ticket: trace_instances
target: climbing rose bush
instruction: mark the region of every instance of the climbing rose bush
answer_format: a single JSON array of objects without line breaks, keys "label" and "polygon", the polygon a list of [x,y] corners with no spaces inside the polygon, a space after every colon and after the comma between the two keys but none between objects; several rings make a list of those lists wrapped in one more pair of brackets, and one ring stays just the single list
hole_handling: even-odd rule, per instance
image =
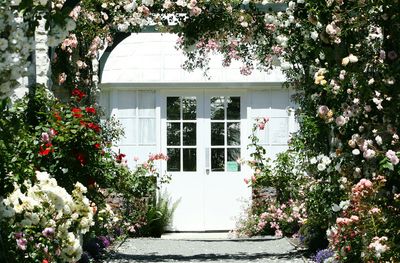
[{"label": "climbing rose bush", "polygon": [[71,195],[63,188],[57,185],[57,181],[45,172],[36,172],[36,182],[25,181],[21,186],[15,185],[14,191],[0,200],[0,221],[2,229],[10,257],[15,257],[15,262],[41,262],[45,260],[49,262],[58,260],[60,259],[65,262],[75,262],[80,259],[82,252],[82,246],[81,241],[82,235],[86,233],[93,224],[93,211],[89,199],[85,196],[86,188],[78,182],[75,185]]}]

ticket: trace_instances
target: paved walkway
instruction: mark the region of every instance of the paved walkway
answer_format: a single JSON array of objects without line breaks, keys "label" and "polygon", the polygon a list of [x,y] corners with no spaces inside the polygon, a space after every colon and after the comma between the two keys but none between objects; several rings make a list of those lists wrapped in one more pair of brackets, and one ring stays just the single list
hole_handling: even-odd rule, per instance
[{"label": "paved walkway", "polygon": [[279,239],[272,237],[241,239],[233,239],[227,238],[220,234],[199,234],[195,235],[181,234],[167,235],[160,239],[128,239],[118,247],[117,251],[111,255],[110,259],[105,262],[114,263],[156,263],[173,262],[186,263],[201,262],[214,263],[218,262],[241,263],[253,262],[280,263],[303,263],[301,253],[297,251],[285,238]]}]

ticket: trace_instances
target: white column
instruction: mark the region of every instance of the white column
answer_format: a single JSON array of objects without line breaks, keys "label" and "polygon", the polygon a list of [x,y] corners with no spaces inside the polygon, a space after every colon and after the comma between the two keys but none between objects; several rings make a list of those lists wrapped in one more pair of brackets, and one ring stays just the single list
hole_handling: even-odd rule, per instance
[{"label": "white column", "polygon": [[48,33],[45,29],[45,25],[46,21],[45,19],[41,19],[37,28],[35,34],[35,45],[36,71],[36,84],[43,84],[46,88],[50,90],[51,84],[51,68],[49,56],[48,54],[49,48],[47,44]]}]

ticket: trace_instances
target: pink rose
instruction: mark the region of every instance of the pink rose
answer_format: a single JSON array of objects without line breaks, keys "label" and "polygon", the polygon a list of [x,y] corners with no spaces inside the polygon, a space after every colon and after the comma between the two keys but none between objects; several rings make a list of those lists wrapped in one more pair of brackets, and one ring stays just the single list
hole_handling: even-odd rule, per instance
[{"label": "pink rose", "polygon": [[386,156],[390,161],[393,165],[397,165],[399,163],[399,159],[396,154],[397,153],[392,150],[389,150],[386,152]]}]

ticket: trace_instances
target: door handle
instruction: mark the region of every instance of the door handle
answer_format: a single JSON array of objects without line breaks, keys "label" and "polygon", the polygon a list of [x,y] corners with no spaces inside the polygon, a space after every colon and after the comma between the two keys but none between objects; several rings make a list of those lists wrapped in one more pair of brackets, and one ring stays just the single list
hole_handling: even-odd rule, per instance
[{"label": "door handle", "polygon": [[209,175],[210,173],[210,169],[208,168],[206,168],[206,175]]}]

